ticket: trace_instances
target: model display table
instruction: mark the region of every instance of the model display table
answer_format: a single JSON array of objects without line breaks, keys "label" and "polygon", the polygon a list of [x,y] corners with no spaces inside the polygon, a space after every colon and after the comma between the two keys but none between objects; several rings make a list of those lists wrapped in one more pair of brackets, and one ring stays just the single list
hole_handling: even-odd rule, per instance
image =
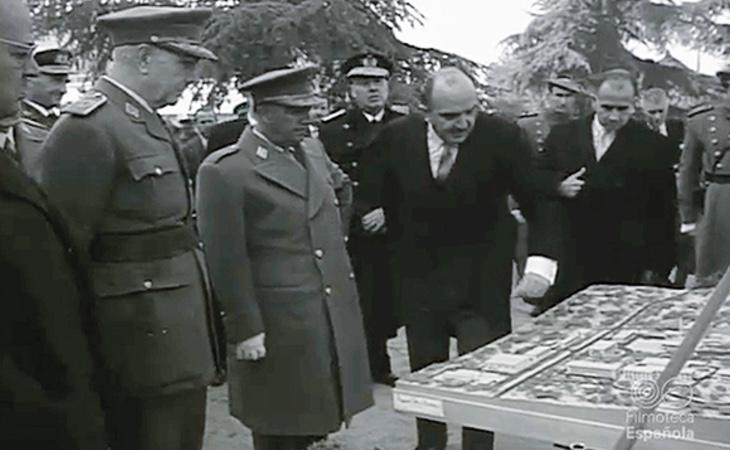
[{"label": "model display table", "polygon": [[637,449],[730,449],[730,305],[727,301],[678,377],[669,385],[661,387],[655,382],[710,296],[711,290],[678,290],[637,286],[600,285],[586,289],[509,335],[475,351],[445,363],[433,365],[399,380],[393,392],[395,410],[415,416],[558,443],[566,448],[610,450],[639,406],[657,404],[658,408],[647,421],[647,430],[637,430]]}]

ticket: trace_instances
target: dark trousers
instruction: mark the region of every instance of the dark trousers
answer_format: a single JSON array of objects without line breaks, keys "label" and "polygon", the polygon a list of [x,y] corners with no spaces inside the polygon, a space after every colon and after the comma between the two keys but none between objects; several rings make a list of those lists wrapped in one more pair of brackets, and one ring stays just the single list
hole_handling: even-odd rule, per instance
[{"label": "dark trousers", "polygon": [[205,424],[207,390],[202,388],[173,394],[148,397],[118,397],[111,399],[107,413],[107,426],[109,430],[111,450],[198,450],[202,448]]},{"label": "dark trousers", "polygon": [[356,236],[349,242],[349,251],[352,256],[367,342],[371,374],[376,382],[391,373],[391,366],[387,348],[387,341],[390,337],[394,337],[397,327],[393,297],[392,275],[387,245],[383,236],[368,237]]},{"label": "dark trousers", "polygon": [[[448,312],[424,309],[410,312],[406,326],[406,330],[411,370],[416,371],[434,363],[449,360],[449,344],[450,336],[455,335],[457,339],[457,347],[459,354],[468,353],[492,341],[495,337],[495,330],[491,329],[484,318],[470,312]],[[447,443],[447,429],[446,424],[425,419],[417,419],[418,450],[445,450]],[[467,450],[489,450],[493,449],[494,433],[487,431],[464,428],[462,449]]]},{"label": "dark trousers", "polygon": [[327,436],[305,435],[307,436],[287,436],[265,435],[254,432],[252,433],[254,448],[256,450],[305,450],[311,445],[319,441],[325,440]]}]

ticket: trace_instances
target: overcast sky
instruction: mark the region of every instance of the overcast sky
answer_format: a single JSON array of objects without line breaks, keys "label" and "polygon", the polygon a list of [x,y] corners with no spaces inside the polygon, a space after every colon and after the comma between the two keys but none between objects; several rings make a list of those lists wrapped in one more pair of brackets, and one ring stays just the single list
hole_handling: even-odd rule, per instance
[{"label": "overcast sky", "polygon": [[[533,4],[532,0],[409,0],[424,16],[424,25],[406,29],[397,34],[399,38],[415,45],[423,47],[431,47],[458,54],[480,63],[496,62],[501,54],[498,43],[509,35],[522,32],[531,20],[530,12]],[[688,49],[672,48],[672,54],[692,69],[697,69],[697,52]],[[705,54],[700,60],[700,72],[713,74],[721,66],[721,62]],[[647,49],[636,49],[641,57],[661,58],[662,55],[653,54]]]}]

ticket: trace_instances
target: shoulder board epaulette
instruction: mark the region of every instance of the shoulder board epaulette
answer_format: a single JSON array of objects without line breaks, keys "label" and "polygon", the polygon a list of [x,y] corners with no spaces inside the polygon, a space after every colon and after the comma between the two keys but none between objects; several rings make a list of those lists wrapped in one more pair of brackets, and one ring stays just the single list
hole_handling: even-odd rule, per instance
[{"label": "shoulder board epaulette", "polygon": [[331,121],[344,115],[347,111],[346,109],[340,109],[322,118],[321,121],[323,123],[327,123]]},{"label": "shoulder board epaulette", "polygon": [[518,119],[524,119],[528,118],[537,117],[539,114],[536,112],[526,112],[519,115]]},{"label": "shoulder board epaulette", "polygon": [[210,160],[215,163],[219,162],[226,157],[231,155],[237,153],[240,147],[236,143],[222,148],[216,151],[210,155]]},{"label": "shoulder board epaulette", "polygon": [[107,97],[103,94],[99,92],[95,92],[95,93],[85,96],[62,109],[62,113],[68,113],[79,116],[87,116],[96,110],[107,102]]},{"label": "shoulder board epaulette", "polygon": [[689,118],[706,112],[710,111],[714,109],[714,105],[701,105],[692,109],[687,113],[687,117]]}]

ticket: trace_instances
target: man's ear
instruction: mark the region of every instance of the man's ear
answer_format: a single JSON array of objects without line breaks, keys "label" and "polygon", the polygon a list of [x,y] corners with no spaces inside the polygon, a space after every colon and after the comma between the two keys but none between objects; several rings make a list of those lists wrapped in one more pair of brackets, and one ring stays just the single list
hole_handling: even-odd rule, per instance
[{"label": "man's ear", "polygon": [[138,66],[140,73],[145,74],[149,74],[149,67],[153,56],[154,50],[151,46],[146,44],[143,44],[138,47],[138,51],[137,56]]}]

